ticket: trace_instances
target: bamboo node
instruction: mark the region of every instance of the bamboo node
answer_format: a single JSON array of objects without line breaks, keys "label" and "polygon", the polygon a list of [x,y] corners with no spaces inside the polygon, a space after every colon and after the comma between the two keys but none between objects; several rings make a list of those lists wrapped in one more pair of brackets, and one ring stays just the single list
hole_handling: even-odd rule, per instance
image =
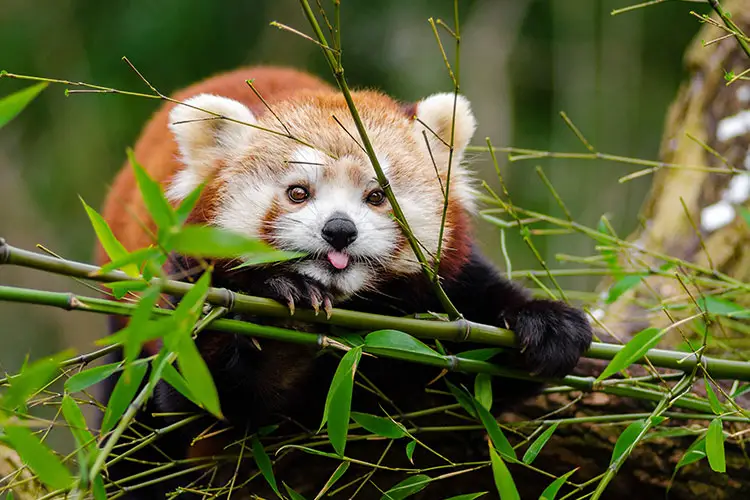
[{"label": "bamboo node", "polygon": [[0,237],[0,265],[8,263],[10,259],[10,254],[11,254],[9,246],[4,238]]},{"label": "bamboo node", "polygon": [[471,323],[463,318],[456,320],[455,322],[459,331],[457,337],[456,342],[464,342],[470,339],[471,331]]},{"label": "bamboo node", "polygon": [[236,293],[228,289],[224,288],[219,290],[224,294],[224,298],[222,299],[223,305],[227,310],[227,312],[231,312],[235,305],[236,297]]}]

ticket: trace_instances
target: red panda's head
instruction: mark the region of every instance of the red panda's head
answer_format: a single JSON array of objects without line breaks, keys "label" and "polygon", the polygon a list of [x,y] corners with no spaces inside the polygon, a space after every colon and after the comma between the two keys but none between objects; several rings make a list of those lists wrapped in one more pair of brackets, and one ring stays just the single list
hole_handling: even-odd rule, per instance
[{"label": "red panda's head", "polygon": [[[308,253],[308,257],[289,263],[296,271],[316,279],[340,296],[349,296],[389,278],[422,272],[378,183],[342,95],[331,92],[297,94],[293,98],[272,104],[273,112],[254,113],[236,100],[201,93],[172,109],[169,126],[176,139],[184,166],[173,178],[168,188],[168,197],[177,202],[202,183],[207,185],[193,215],[195,220],[263,239],[277,248]],[[435,254],[439,238],[449,160],[449,145],[452,128],[454,149],[451,165],[450,196],[444,239],[445,261],[465,258],[468,235],[466,212],[473,210],[475,196],[468,171],[460,164],[476,124],[467,99],[457,96],[454,121],[454,94],[435,94],[417,103],[412,114],[384,94],[364,91],[352,95],[380,163],[415,237],[430,256]],[[237,121],[216,118],[196,108],[208,110]],[[294,139],[246,125],[248,124],[290,135]]]}]

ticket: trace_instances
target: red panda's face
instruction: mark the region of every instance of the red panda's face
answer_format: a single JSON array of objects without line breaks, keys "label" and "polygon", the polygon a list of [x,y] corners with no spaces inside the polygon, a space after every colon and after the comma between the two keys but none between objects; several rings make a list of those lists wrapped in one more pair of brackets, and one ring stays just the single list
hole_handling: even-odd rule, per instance
[{"label": "red panda's face", "polygon": [[[265,240],[276,248],[307,253],[305,258],[285,264],[300,273],[312,277],[342,297],[376,286],[384,278],[421,272],[365,153],[353,137],[358,135],[341,97],[333,94],[305,95],[273,106],[276,117],[269,112],[256,117],[240,103],[219,96],[199,95],[187,102],[197,108],[208,109],[244,123],[206,119],[206,113],[187,106],[176,106],[171,115],[171,127],[175,135],[186,167],[173,178],[168,193],[176,201],[208,179],[215,208],[208,223]],[[439,94],[417,104],[417,120],[405,115],[391,99],[376,93],[357,93],[354,97],[382,168],[414,234],[429,255],[437,250],[443,211],[449,152],[443,141],[449,142],[453,110],[453,94]],[[458,99],[454,153],[451,162],[451,206],[459,210],[472,209],[473,194],[466,170],[459,164],[474,127],[474,119],[464,98]],[[462,230],[449,218],[443,235],[445,244],[454,232]],[[294,139],[255,128],[245,124],[289,133]]]}]

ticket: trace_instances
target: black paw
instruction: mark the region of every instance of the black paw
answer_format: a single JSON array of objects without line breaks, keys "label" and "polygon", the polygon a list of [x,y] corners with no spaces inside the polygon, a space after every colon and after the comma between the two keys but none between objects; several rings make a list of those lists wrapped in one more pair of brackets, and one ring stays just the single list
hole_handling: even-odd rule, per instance
[{"label": "black paw", "polygon": [[562,302],[547,300],[534,300],[527,303],[516,312],[513,327],[521,346],[522,362],[533,374],[548,377],[561,377],[570,373],[592,341],[592,329],[583,312]]},{"label": "black paw", "polygon": [[322,309],[329,318],[332,310],[332,303],[333,295],[319,282],[311,278],[296,274],[280,274],[267,279],[264,284],[268,287],[268,293],[264,294],[269,297],[285,304],[289,307],[291,313],[293,315],[296,307],[311,308],[317,313]]}]

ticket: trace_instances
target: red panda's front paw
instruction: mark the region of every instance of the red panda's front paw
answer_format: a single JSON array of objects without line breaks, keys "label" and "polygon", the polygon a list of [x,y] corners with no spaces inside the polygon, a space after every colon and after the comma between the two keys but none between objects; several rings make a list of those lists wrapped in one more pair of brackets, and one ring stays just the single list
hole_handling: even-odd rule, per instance
[{"label": "red panda's front paw", "polygon": [[311,308],[317,313],[322,309],[329,318],[332,310],[332,302],[333,296],[321,283],[311,278],[295,274],[285,274],[270,278],[265,282],[269,289],[269,297],[287,305],[293,315],[296,307]]},{"label": "red panda's front paw", "polygon": [[523,363],[533,374],[549,377],[563,377],[571,372],[581,356],[588,348],[592,340],[592,329],[583,312],[560,301],[542,300],[534,300],[527,303],[516,312],[513,328],[520,343]]}]

